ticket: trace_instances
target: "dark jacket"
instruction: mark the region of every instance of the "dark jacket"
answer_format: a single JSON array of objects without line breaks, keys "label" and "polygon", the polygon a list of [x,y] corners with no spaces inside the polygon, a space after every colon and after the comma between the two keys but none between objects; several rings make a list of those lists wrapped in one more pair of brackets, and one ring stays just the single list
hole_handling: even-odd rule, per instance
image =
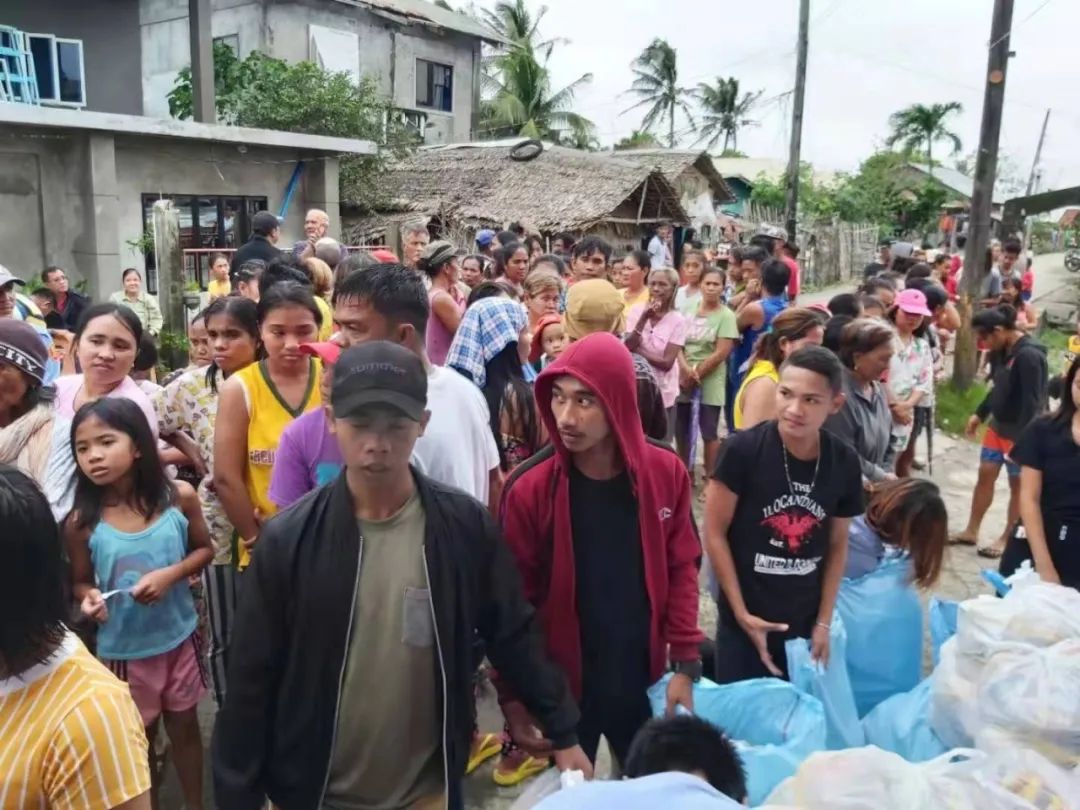
[{"label": "dark jacket", "polygon": [[249,241],[236,250],[230,262],[230,275],[235,285],[235,276],[238,269],[243,263],[252,260],[260,260],[268,265],[273,261],[281,256],[281,251],[277,248],[264,236],[260,234],[254,234]]},{"label": "dark jacket", "polygon": [[551,408],[553,380],[562,375],[572,375],[597,395],[618,442],[638,506],[638,518],[646,587],[651,608],[649,663],[652,680],[660,679],[670,661],[694,661],[700,657],[699,644],[703,637],[698,625],[699,599],[698,574],[702,548],[692,514],[690,481],[684,464],[670,447],[646,439],[639,419],[633,362],[628,351],[614,335],[597,333],[574,343],[540,374],[535,384],[537,407],[551,437],[551,446],[520,465],[505,485],[501,506],[501,523],[525,583],[525,595],[538,609],[546,635],[548,653],[565,670],[574,694],[581,695],[581,636],[575,596],[575,567],[569,485],[570,454],[561,441]]},{"label": "dark jacket", "polygon": [[[243,576],[242,591],[231,635],[227,699],[217,718],[212,750],[217,807],[227,810],[256,810],[266,798],[288,810],[319,809],[328,773],[350,625],[359,573],[359,533],[344,473],[336,481],[314,491],[264,524],[251,566]],[[523,598],[519,575],[496,526],[479,501],[413,471],[426,519],[425,556],[434,613],[438,664],[434,682],[442,694],[443,744],[449,785],[464,776],[473,726],[474,632],[486,642],[486,654],[507,678],[559,749],[576,744],[574,730],[580,717],[559,671],[545,658],[531,607]]]},{"label": "dark jacket", "polygon": [[994,353],[990,356],[992,387],[976,411],[976,415],[985,423],[989,416],[991,427],[1003,438],[1016,441],[1030,422],[1045,411],[1047,406],[1048,368],[1046,348],[1027,335],[1019,339],[1008,353]]},{"label": "dark jacket", "polygon": [[[77,326],[82,314],[90,305],[90,299],[81,294],[69,289],[65,302],[63,311],[57,310],[61,317],[63,322],[62,328],[74,332]],[[53,328],[50,323],[49,328]]]}]

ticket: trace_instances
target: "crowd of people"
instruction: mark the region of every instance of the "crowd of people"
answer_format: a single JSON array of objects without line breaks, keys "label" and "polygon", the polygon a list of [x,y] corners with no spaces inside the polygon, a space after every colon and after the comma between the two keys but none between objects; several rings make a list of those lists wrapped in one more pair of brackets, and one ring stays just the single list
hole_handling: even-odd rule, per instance
[{"label": "crowd of people", "polygon": [[[1058,380],[1059,409],[1047,415],[1047,354],[1032,336],[1031,283],[1010,240],[989,257],[991,285],[974,320],[993,385],[968,427],[987,425],[967,529],[949,538],[944,503],[935,484],[913,476],[920,433],[933,430],[934,388],[960,319],[953,301],[960,265],[948,255],[922,256],[906,242],[885,244],[858,291],[801,307],[798,249],[771,227],[720,256],[689,243],[676,250],[669,225],[622,257],[599,236],[554,235],[551,253],[521,226],[479,232],[470,250],[432,237],[424,224],[404,228],[401,253],[348,249],[330,237],[324,211],[305,216],[305,238],[280,251],[280,222],[266,211],[253,217],[253,238],[232,255],[211,257],[208,305],[189,322],[190,364],[153,382],[161,314],[136,270],[124,271],[121,291],[97,304],[70,290],[64,269],[48,267],[33,301],[15,290],[24,281],[0,267],[0,518],[8,564],[0,576],[0,728],[22,730],[0,735],[0,807],[151,808],[162,755],[168,749],[188,810],[203,808],[204,754],[196,710],[209,693],[217,707],[211,755],[216,804],[223,808],[461,808],[463,778],[494,757],[497,784],[517,785],[552,766],[591,775],[602,736],[627,780],[565,793],[550,807],[601,807],[696,794],[717,806],[744,801],[746,788],[737,752],[718,730],[692,717],[694,684],[705,675],[720,683],[787,674],[784,641],[808,638],[813,658],[827,666],[836,598],[843,578],[865,575],[893,550],[910,556],[913,583],[929,588],[939,576],[947,542],[975,543],[1002,465],[1009,471],[1010,526],[980,553],[1003,557],[1003,571],[1031,558],[1042,578],[1080,587],[1072,483],[1080,477],[1077,361]],[[505,722],[502,730],[478,728],[475,694],[484,681],[493,684]],[[699,625],[699,580],[703,567],[720,611],[716,639],[706,639]],[[665,717],[651,720],[646,690],[670,670]]]}]

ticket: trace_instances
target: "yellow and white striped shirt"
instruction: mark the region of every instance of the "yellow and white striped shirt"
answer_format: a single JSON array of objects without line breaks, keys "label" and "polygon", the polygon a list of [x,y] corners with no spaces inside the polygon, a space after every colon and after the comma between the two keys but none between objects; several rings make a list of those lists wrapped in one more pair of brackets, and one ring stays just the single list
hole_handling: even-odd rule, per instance
[{"label": "yellow and white striped shirt", "polygon": [[0,810],[99,810],[116,807],[146,792],[150,787],[147,742],[141,720],[128,688],[95,659],[74,635],[70,633],[47,663],[38,665],[16,677],[0,679]]}]

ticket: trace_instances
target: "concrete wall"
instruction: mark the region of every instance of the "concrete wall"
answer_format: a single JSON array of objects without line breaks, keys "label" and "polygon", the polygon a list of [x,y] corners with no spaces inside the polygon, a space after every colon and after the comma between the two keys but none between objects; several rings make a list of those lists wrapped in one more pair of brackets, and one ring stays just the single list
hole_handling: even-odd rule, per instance
[{"label": "concrete wall", "polygon": [[143,114],[142,97],[140,90],[141,50],[139,24],[139,0],[15,0],[3,3],[0,22],[27,32],[52,34],[56,36],[83,40],[87,109],[105,112]]},{"label": "concrete wall", "polygon": [[[359,72],[376,78],[383,93],[391,97],[398,107],[416,109],[415,86],[417,57],[449,65],[454,68],[454,88],[451,114],[428,110],[429,128],[425,134],[428,144],[469,140],[475,108],[476,72],[480,57],[480,43],[473,37],[418,25],[402,25],[364,9],[324,0],[214,0],[211,30],[214,37],[237,35],[242,58],[255,49],[291,62],[310,60],[309,25],[315,25],[356,34],[359,41]],[[143,104],[147,115],[168,116],[167,94],[172,87],[178,71],[189,63],[187,0],[140,0]]]},{"label": "concrete wall", "polygon": [[[74,280],[87,280],[92,295],[100,298],[120,288],[120,271],[129,265],[144,270],[144,259],[124,243],[143,234],[142,194],[172,194],[266,196],[271,210],[278,210],[296,161],[301,155],[296,149],[249,146],[242,153],[230,145],[127,134],[11,126],[12,137],[0,141],[0,262],[27,280],[51,263],[65,267]],[[306,172],[283,226],[283,245],[303,237],[303,212],[309,207],[325,207],[332,216],[332,228],[337,229],[337,159],[320,160],[308,156]]]}]

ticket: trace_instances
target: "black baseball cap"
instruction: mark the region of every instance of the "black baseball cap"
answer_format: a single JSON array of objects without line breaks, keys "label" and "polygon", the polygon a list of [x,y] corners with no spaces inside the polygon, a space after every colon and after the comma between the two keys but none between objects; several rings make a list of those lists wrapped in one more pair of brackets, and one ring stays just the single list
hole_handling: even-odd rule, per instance
[{"label": "black baseball cap", "polygon": [[343,351],[334,367],[331,395],[331,404],[335,418],[347,419],[370,405],[385,405],[395,408],[414,421],[422,420],[427,402],[427,374],[421,359],[413,352],[398,344],[386,341],[371,341]]}]

